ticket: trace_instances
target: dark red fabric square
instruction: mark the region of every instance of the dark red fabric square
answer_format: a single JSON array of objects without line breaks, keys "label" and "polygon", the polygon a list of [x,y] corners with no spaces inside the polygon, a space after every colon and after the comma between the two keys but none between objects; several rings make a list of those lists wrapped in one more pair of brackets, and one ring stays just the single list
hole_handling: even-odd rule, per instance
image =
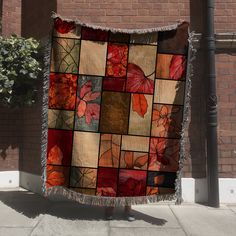
[{"label": "dark red fabric square", "polygon": [[124,78],[105,77],[103,80],[103,88],[104,90],[115,91],[125,91],[125,83],[126,79]]},{"label": "dark red fabric square", "polygon": [[82,39],[85,40],[103,41],[108,41],[108,33],[107,31],[97,30],[90,28],[86,27],[82,27]]},{"label": "dark red fabric square", "polygon": [[59,130],[49,129],[48,132],[48,139],[47,158],[47,164],[62,165],[70,166],[71,162],[72,150],[73,132],[71,131]]},{"label": "dark red fabric square", "polygon": [[97,195],[102,196],[106,196],[115,197],[117,193],[117,181],[118,169],[112,168],[100,168],[98,169],[97,188]]},{"label": "dark red fabric square", "polygon": [[134,170],[123,170],[121,169],[119,173],[118,193],[118,196],[145,196],[146,194],[146,181],[147,173],[146,171]]}]

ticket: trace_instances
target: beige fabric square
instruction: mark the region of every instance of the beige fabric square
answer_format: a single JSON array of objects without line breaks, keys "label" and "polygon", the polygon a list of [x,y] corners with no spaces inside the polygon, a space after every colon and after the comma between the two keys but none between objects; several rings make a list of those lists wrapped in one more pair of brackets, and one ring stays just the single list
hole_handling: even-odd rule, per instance
[{"label": "beige fabric square", "polygon": [[131,99],[130,113],[129,124],[129,134],[149,136],[150,134],[151,115],[152,111],[152,95],[144,95],[145,98],[147,103],[146,104],[145,108],[142,108],[146,110],[141,114],[134,110],[133,103],[133,99]]},{"label": "beige fabric square", "polygon": [[105,75],[106,57],[107,49],[107,44],[106,42],[102,42],[92,41],[82,40],[81,43],[80,63],[79,66],[79,74],[103,76]]},{"label": "beige fabric square", "polygon": [[186,83],[181,81],[163,80],[157,79],[155,85],[154,99],[154,103],[174,104],[183,105],[184,93],[184,83]]},{"label": "beige fabric square", "polygon": [[149,137],[142,137],[126,135],[122,135],[122,141],[121,150],[139,151],[144,152],[148,152],[149,150]]},{"label": "beige fabric square", "polygon": [[72,157],[72,166],[87,167],[97,167],[98,159],[99,145],[100,135],[99,133],[81,132],[74,132],[73,150]]},{"label": "beige fabric square", "polygon": [[155,66],[156,60],[157,46],[137,45],[130,45],[129,50],[129,57],[128,62],[131,63],[138,65],[141,68],[145,75],[146,76],[151,79],[154,79],[155,75]]}]

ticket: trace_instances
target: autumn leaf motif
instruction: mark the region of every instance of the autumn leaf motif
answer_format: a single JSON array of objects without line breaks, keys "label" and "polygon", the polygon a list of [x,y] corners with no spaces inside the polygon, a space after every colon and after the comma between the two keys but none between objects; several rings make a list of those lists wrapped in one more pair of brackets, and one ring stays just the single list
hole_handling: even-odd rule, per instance
[{"label": "autumn leaf motif", "polygon": [[106,134],[102,134],[101,139],[100,155],[99,160],[99,166],[112,167],[118,167],[119,162],[120,146],[121,136],[119,135]]},{"label": "autumn leaf motif", "polygon": [[60,148],[56,145],[54,145],[50,150],[48,154],[47,164],[63,165],[62,164],[63,154]]},{"label": "autumn leaf motif", "polygon": [[100,105],[96,103],[92,103],[92,101],[96,100],[100,95],[100,92],[93,92],[92,89],[92,81],[90,80],[83,85],[80,90],[79,97],[77,97],[78,109],[77,114],[79,118],[84,117],[87,124],[90,124],[92,120],[93,119],[97,120],[99,119]]},{"label": "autumn leaf motif", "polygon": [[97,196],[103,196],[112,197],[116,197],[116,191],[111,187],[98,187],[97,190]]},{"label": "autumn leaf motif", "polygon": [[146,93],[153,94],[154,88],[154,81],[148,78],[151,75],[147,76],[145,75],[141,68],[137,65],[132,63],[128,63],[127,82],[126,88],[128,92],[133,92]]},{"label": "autumn leaf motif", "polygon": [[150,150],[150,160],[149,167],[153,165],[155,161],[161,162],[160,163],[165,166],[170,164],[169,159],[167,159],[165,155],[166,147],[166,143],[165,139],[161,138],[159,138],[153,139],[155,138],[151,139]]},{"label": "autumn leaf motif", "polygon": [[137,112],[137,114],[143,118],[144,118],[144,117],[147,112],[148,104],[146,98],[144,94],[132,94],[132,110],[136,112]]},{"label": "autumn leaf motif", "polygon": [[158,194],[158,188],[156,187],[147,186],[147,195],[151,195]]},{"label": "autumn leaf motif", "polygon": [[125,152],[124,155],[124,159],[126,166],[126,168],[137,168],[141,169],[144,168],[144,167],[147,163],[148,159],[148,155],[144,153],[144,154],[136,158],[134,156],[134,152]]},{"label": "autumn leaf motif", "polygon": [[161,109],[158,109],[157,105],[154,105],[154,107],[152,119],[153,122],[156,122],[156,126],[159,127],[163,126],[163,130],[158,134],[162,137],[164,137],[171,133],[178,135],[180,131],[181,127],[178,126],[176,121],[171,117],[173,113],[174,114],[177,113],[181,110],[180,109],[179,107],[171,107],[167,105],[165,105],[161,106]]},{"label": "autumn leaf motif", "polygon": [[163,171],[174,172],[177,170],[178,166],[179,141],[177,140],[168,140],[164,138],[152,138],[150,144],[150,150],[149,165],[148,169],[150,170],[159,171]]},{"label": "autumn leaf motif", "polygon": [[186,57],[182,55],[173,55],[170,66],[170,78],[175,80],[179,80],[183,78],[185,76],[186,70]]},{"label": "autumn leaf motif", "polygon": [[54,22],[54,26],[57,31],[62,34],[65,34],[69,32],[74,29],[76,28],[74,27],[76,27],[74,22],[69,22],[61,20],[63,19],[57,18],[56,18]]},{"label": "autumn leaf motif", "polygon": [[65,177],[63,171],[58,170],[54,170],[54,167],[52,166],[47,166],[47,181],[46,183],[47,187],[60,186],[65,184]]},{"label": "autumn leaf motif", "polygon": [[164,175],[158,175],[160,176],[155,176],[154,178],[154,182],[155,186],[158,185],[162,185],[164,183],[165,177]]},{"label": "autumn leaf motif", "polygon": [[128,46],[126,45],[113,44],[109,44],[108,47],[107,66],[107,72],[106,74],[107,76],[122,77],[126,76],[127,59],[128,55]]}]

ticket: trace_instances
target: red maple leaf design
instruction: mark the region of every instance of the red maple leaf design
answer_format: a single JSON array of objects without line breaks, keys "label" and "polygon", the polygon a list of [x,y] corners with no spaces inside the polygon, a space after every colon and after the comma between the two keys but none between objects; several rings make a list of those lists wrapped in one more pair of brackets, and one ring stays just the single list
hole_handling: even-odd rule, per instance
[{"label": "red maple leaf design", "polygon": [[93,92],[92,89],[92,84],[91,80],[90,80],[83,85],[80,90],[80,94],[78,98],[77,99],[78,106],[78,110],[77,114],[79,118],[85,116],[85,120],[87,124],[90,124],[92,120],[93,119],[97,120],[99,119],[100,105],[96,103],[91,103],[100,96],[100,92]]},{"label": "red maple leaf design", "polygon": [[61,20],[63,19],[57,18],[56,18],[54,22],[54,26],[57,31],[62,34],[65,34],[69,32],[75,28],[76,27],[74,22],[69,22]]},{"label": "red maple leaf design", "polygon": [[146,76],[142,70],[138,65],[131,63],[128,64],[127,81],[127,86],[126,88],[128,92],[136,92],[153,94],[154,88],[154,81],[148,78],[148,76]]},{"label": "red maple leaf design", "polygon": [[170,66],[170,77],[171,79],[178,80],[182,79],[185,75],[186,71],[186,57],[182,55],[173,55]]}]

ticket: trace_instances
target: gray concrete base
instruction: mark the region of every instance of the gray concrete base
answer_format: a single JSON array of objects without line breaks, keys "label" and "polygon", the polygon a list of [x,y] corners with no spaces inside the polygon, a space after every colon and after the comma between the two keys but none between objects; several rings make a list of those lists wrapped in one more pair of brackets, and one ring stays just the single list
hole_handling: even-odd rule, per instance
[{"label": "gray concrete base", "polygon": [[173,235],[178,236],[190,235],[195,236],[230,236],[235,235],[236,229],[236,205],[222,205],[220,209],[216,209],[196,204],[185,204],[177,206],[170,202],[155,204],[133,206],[132,211],[136,218],[135,222],[128,222],[124,216],[122,208],[116,208],[114,214],[114,219],[111,221],[106,221],[104,215],[104,208],[84,205],[73,202],[57,201],[57,202],[46,199],[39,195],[28,191],[23,191],[19,189],[14,190],[0,191],[0,236],[9,236],[13,235],[28,236],[62,235],[101,236],[151,236],[155,235],[162,236],[169,236]]}]

